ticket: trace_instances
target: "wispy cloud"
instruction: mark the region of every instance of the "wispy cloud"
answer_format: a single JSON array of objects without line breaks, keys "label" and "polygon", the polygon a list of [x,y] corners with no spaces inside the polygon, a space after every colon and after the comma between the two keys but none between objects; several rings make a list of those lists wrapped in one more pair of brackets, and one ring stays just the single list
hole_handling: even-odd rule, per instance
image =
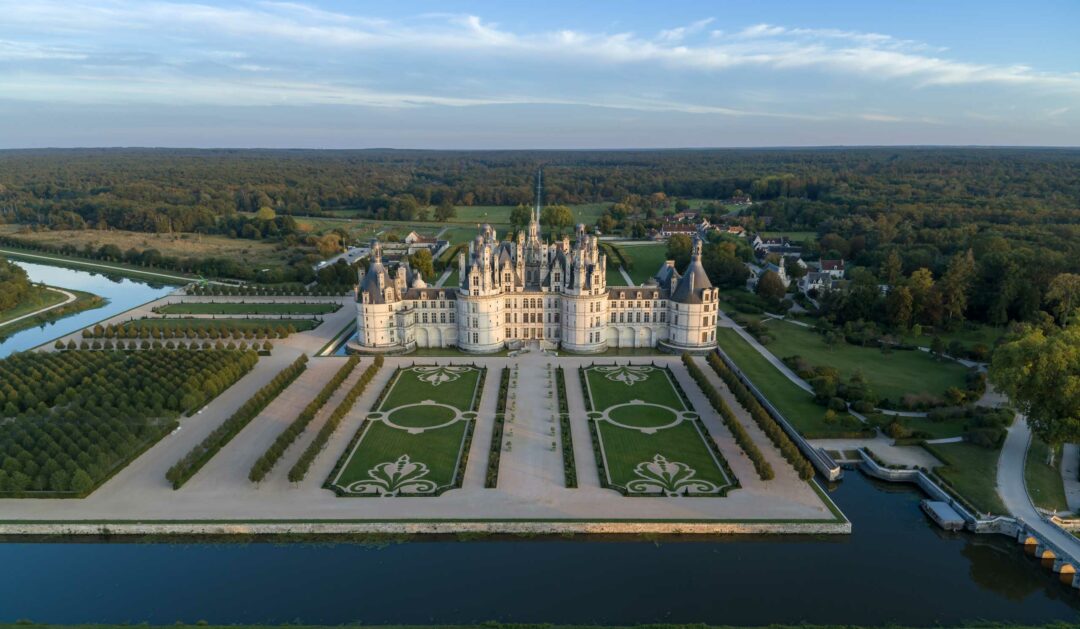
[{"label": "wispy cloud", "polygon": [[[211,104],[346,104],[404,108],[431,105],[461,107],[506,104],[550,104],[747,117],[823,120],[844,115],[808,109],[806,102],[822,103],[823,96],[783,89],[787,81],[812,73],[913,92],[973,85],[1039,90],[1059,101],[1042,104],[1047,116],[1064,116],[1080,91],[1080,73],[1041,71],[1028,65],[977,63],[945,56],[945,48],[883,33],[762,23],[729,27],[710,17],[652,32],[611,32],[573,28],[527,31],[510,29],[476,15],[435,13],[394,19],[329,10],[299,2],[264,1],[220,6],[197,2],[110,0],[0,0],[0,90],[11,98],[73,102],[181,102]],[[875,105],[847,108],[849,118],[878,122],[925,123],[933,118],[878,110]],[[729,77],[736,72],[769,75],[768,99],[739,98],[739,93],[754,94],[754,85],[733,84]],[[639,75],[650,75],[655,96],[644,97]]]}]

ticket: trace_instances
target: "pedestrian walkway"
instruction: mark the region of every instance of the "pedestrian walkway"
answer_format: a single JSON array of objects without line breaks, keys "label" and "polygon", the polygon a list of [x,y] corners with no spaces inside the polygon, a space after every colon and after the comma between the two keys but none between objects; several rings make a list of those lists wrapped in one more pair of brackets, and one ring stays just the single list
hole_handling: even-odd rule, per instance
[{"label": "pedestrian walkway", "polygon": [[557,418],[558,409],[555,397],[554,368],[550,357],[536,350],[522,353],[511,370],[511,381],[504,435],[504,449],[501,456],[499,479],[499,487],[520,496],[550,499],[552,485],[557,487],[563,485],[562,457]]},{"label": "pedestrian walkway", "polygon": [[0,328],[22,320],[39,315],[60,307],[71,303],[77,299],[76,295],[68,291],[59,288],[51,287],[45,287],[46,289],[63,294],[66,297],[64,301],[48,306],[38,310],[0,323]]},{"label": "pedestrian walkway", "polygon": [[624,267],[620,265],[619,267],[619,271],[625,281],[627,286],[636,286],[636,284],[626,271]]},{"label": "pedestrian walkway", "polygon": [[438,279],[435,284],[436,287],[442,287],[447,280],[448,280],[454,269],[453,267],[448,267],[442,274]]},{"label": "pedestrian walkway", "polygon": [[1061,471],[1066,498],[1069,509],[1074,512],[1080,512],[1080,444],[1065,444],[1062,452]]},{"label": "pedestrian walkway", "polygon": [[1032,435],[1031,431],[1023,415],[1018,415],[1009,430],[998,461],[997,476],[997,489],[1004,505],[1013,516],[1022,521],[1032,530],[1074,557],[1080,557],[1080,540],[1045,519],[1036,509],[1029,498],[1024,475],[1026,458]]},{"label": "pedestrian walkway", "polygon": [[721,311],[719,314],[719,327],[727,327],[732,329],[785,376],[798,387],[812,394],[814,393],[812,386],[800,377],[794,372],[778,358],[770,352],[762,345],[750,334],[744,329],[729,318],[727,314]]}]

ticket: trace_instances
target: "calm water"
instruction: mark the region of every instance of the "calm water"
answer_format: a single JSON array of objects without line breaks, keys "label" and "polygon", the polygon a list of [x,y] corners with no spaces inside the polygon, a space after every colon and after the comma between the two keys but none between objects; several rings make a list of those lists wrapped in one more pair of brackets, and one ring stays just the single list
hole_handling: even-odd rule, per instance
[{"label": "calm water", "polygon": [[449,623],[481,621],[637,623],[665,621],[758,624],[783,622],[935,624],[982,619],[1029,623],[1080,619],[1078,595],[1058,582],[1005,538],[943,533],[932,527],[916,507],[920,495],[910,488],[880,484],[850,472],[833,496],[855,522],[855,533],[846,537],[664,542],[514,540],[510,541],[428,541],[375,547],[356,544],[253,544],[0,543],[0,620],[28,619],[52,622],[209,622],[406,623]]},{"label": "calm water", "polygon": [[39,327],[25,329],[0,342],[0,358],[16,352],[32,348],[78,330],[109,317],[166,295],[172,290],[170,286],[146,283],[141,281],[58,267],[19,261],[12,261],[26,270],[31,280],[55,286],[89,292],[103,297],[108,303],[103,307],[82,312]]}]

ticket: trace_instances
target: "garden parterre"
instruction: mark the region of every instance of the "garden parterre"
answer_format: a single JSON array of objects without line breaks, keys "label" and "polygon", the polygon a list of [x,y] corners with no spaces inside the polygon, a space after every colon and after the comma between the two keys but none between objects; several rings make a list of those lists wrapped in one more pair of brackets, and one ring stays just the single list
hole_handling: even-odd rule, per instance
[{"label": "garden parterre", "polygon": [[474,428],[477,408],[485,370],[471,365],[415,365],[401,369],[393,376],[328,481],[328,487],[343,496],[406,496],[435,495],[461,485],[468,448]]},{"label": "garden parterre", "polygon": [[590,423],[602,484],[630,496],[722,496],[738,484],[700,419],[687,402],[667,369],[652,365],[593,365],[582,370]]}]

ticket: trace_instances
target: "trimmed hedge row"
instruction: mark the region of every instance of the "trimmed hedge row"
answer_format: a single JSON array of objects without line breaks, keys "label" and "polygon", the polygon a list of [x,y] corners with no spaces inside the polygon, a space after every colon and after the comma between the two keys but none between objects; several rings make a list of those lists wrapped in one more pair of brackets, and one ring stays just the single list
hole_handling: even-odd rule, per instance
[{"label": "trimmed hedge row", "polygon": [[750,459],[761,480],[772,480],[775,476],[774,470],[750,436],[743,425],[737,420],[733,412],[713,385],[689,355],[684,353],[682,357],[683,362],[691,376],[697,383],[714,408],[721,416],[725,425],[733,435],[737,444]]},{"label": "trimmed hedge row", "polygon": [[383,355],[377,355],[372,364],[368,366],[331,415],[288,473],[289,482],[298,482],[303,480],[319,452],[323,449],[345,416],[350,410],[384,363]]},{"label": "trimmed hedge row", "polygon": [[564,483],[567,488],[577,488],[576,466],[566,392],[566,385],[563,367],[556,367],[556,389],[558,400],[560,429],[564,468]]},{"label": "trimmed hedge row", "polygon": [[716,353],[710,353],[706,360],[712,368],[722,379],[736,398],[780,451],[783,456],[795,469],[803,480],[808,480],[814,476],[814,468],[790,438],[750,391],[724,363]]},{"label": "trimmed hedge row", "polygon": [[267,450],[254,464],[249,474],[249,480],[253,482],[260,482],[279,460],[286,450],[301,434],[334,393],[352,372],[360,360],[358,356],[350,356],[346,363],[322,389],[319,393],[275,440]]},{"label": "trimmed hedge row", "polygon": [[485,488],[493,488],[497,486],[502,446],[501,448],[505,418],[505,413],[507,401],[510,377],[510,367],[504,367],[501,371],[501,377],[496,411],[489,450],[489,456],[485,479]]},{"label": "trimmed hedge row", "polygon": [[301,355],[290,365],[282,370],[266,385],[259,390],[221,425],[213,431],[199,444],[166,472],[166,479],[170,481],[174,490],[178,489],[199,471],[207,462],[298,377],[306,368],[308,360],[307,355]]}]

